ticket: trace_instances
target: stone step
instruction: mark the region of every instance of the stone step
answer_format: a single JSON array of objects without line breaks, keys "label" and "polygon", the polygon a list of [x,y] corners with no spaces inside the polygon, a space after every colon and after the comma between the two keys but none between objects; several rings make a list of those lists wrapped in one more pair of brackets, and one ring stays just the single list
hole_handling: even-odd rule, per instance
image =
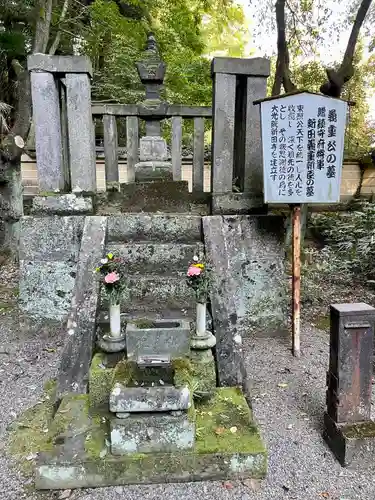
[{"label": "stone step", "polygon": [[117,419],[111,420],[111,450],[113,455],[125,455],[133,453],[151,453],[155,452],[160,453],[175,452],[185,450],[191,450],[195,442],[195,423],[185,411],[181,414],[175,415],[158,413],[160,414],[147,413],[145,414],[131,414],[127,419]]},{"label": "stone step", "polygon": [[107,234],[109,243],[122,241],[126,242],[139,241],[150,241],[170,243],[190,243],[202,241],[202,218],[198,215],[172,214],[138,213],[129,213],[116,216],[108,216],[108,227]]},{"label": "stone step", "polygon": [[[192,308],[195,300],[193,290],[189,288],[185,280],[185,273],[178,275],[175,272],[174,276],[166,275],[156,275],[152,276],[146,275],[129,276],[128,279],[129,292],[124,295],[121,301],[121,311],[126,312],[143,310],[146,311],[158,311],[171,308],[175,310],[179,309]],[[108,302],[105,297],[103,287],[101,293],[101,307],[108,309]]]},{"label": "stone step", "polygon": [[146,242],[138,243],[134,243],[122,244],[111,244],[107,246],[107,252],[111,252],[115,255],[123,259],[129,274],[164,274],[167,269],[170,273],[179,271],[183,273],[187,271],[188,265],[195,254],[200,256],[204,254],[204,245],[200,242],[193,244],[177,243],[150,243]]}]

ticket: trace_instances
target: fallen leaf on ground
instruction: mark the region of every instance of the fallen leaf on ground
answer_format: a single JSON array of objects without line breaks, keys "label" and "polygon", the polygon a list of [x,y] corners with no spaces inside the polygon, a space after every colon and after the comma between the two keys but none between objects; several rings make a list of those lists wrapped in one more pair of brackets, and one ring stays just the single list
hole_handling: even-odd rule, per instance
[{"label": "fallen leaf on ground", "polygon": [[223,485],[224,488],[229,489],[233,489],[233,484],[229,482],[224,482]]},{"label": "fallen leaf on ground", "polygon": [[65,490],[59,495],[58,499],[60,500],[64,500],[69,498],[72,492],[72,491],[70,488],[69,490]]},{"label": "fallen leaf on ground", "polygon": [[253,479],[246,479],[242,481],[243,485],[254,491],[259,491],[261,487],[261,481]]},{"label": "fallen leaf on ground", "polygon": [[225,428],[223,427],[219,427],[215,429],[215,434],[220,435],[224,433],[225,432]]},{"label": "fallen leaf on ground", "polygon": [[31,454],[26,457],[26,460],[28,461],[35,460],[33,459],[37,458],[38,454],[36,453],[32,454]]},{"label": "fallen leaf on ground", "polygon": [[329,498],[330,496],[331,495],[327,492],[324,492],[320,493],[320,496],[324,498]]},{"label": "fallen leaf on ground", "polygon": [[56,352],[56,349],[54,348],[50,348],[46,347],[45,349],[44,347],[44,351],[49,352],[49,353]]},{"label": "fallen leaf on ground", "polygon": [[230,428],[230,432],[233,433],[233,434],[237,432],[237,428],[238,427],[234,426]]},{"label": "fallen leaf on ground", "polygon": [[288,384],[286,383],[279,383],[277,386],[280,388],[287,388],[288,386]]},{"label": "fallen leaf on ground", "polygon": [[287,427],[288,430],[291,430],[293,427],[292,423],[291,425],[290,423]]}]

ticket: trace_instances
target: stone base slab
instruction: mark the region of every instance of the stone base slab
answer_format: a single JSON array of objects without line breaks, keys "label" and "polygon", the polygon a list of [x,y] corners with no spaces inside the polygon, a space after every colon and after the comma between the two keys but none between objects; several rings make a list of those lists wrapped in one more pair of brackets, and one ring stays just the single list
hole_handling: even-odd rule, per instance
[{"label": "stone base slab", "polygon": [[90,488],[122,485],[139,484],[177,483],[198,481],[221,480],[263,479],[266,474],[267,460],[265,454],[215,454],[197,454],[185,452],[172,454],[154,454],[144,455],[135,459],[131,457],[121,457],[105,459],[101,462],[97,461],[91,461],[80,463],[61,463],[53,465],[40,465],[36,472],[36,488],[41,490],[56,489]]},{"label": "stone base slab", "polygon": [[182,450],[189,450],[193,448],[195,440],[195,423],[189,419],[188,414],[184,412],[180,415],[160,414],[133,414],[125,419],[116,419],[111,421],[111,451],[113,455],[125,455],[133,453],[174,452]]},{"label": "stone base slab", "polygon": [[324,419],[324,430],[323,437],[341,465],[345,467],[350,466],[362,468],[374,463],[375,457],[375,422],[370,421],[353,424],[338,424],[325,412]]},{"label": "stone base slab", "polygon": [[89,215],[93,214],[93,205],[91,197],[78,196],[72,193],[67,194],[40,196],[35,196],[32,201],[31,215]]},{"label": "stone base slab", "polygon": [[98,420],[96,412],[92,417],[87,403],[88,395],[73,395],[65,398],[56,414],[49,433],[44,433],[45,425],[44,421],[36,422],[36,426],[40,425],[40,434],[45,438],[45,444],[41,443],[31,451],[39,454],[36,470],[36,489],[64,489],[98,487],[116,485],[198,481],[202,480],[261,479],[265,477],[267,469],[267,453],[256,426],[253,420],[252,413],[241,390],[236,387],[217,388],[211,400],[197,403],[194,414],[189,415],[191,422],[195,421],[196,429],[194,449],[170,453],[136,453],[120,456],[113,456],[109,447],[109,434],[108,415]]}]

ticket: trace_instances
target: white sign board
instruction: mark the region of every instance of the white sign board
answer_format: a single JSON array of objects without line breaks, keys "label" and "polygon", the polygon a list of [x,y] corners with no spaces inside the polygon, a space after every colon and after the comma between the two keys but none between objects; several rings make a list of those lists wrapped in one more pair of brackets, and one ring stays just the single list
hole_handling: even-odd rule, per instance
[{"label": "white sign board", "polygon": [[301,203],[339,203],[347,107],[347,103],[338,99],[307,93],[300,93],[261,102],[261,115],[264,181],[264,197],[266,203],[296,204]]}]

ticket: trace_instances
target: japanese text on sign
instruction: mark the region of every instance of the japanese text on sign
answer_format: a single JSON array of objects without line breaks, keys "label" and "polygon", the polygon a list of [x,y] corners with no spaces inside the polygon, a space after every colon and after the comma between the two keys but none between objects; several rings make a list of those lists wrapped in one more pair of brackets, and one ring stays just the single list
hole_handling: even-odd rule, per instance
[{"label": "japanese text on sign", "polygon": [[339,201],[344,138],[347,104],[343,101],[313,94],[303,93],[262,102],[261,107],[265,202],[272,203],[331,203]]}]

